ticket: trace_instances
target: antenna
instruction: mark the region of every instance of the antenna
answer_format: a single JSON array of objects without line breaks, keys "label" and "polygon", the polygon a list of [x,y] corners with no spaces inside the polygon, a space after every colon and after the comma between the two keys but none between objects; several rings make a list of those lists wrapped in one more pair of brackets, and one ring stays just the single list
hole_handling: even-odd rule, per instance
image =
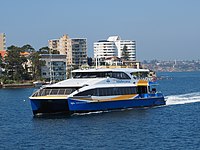
[{"label": "antenna", "polygon": [[97,55],[96,57],[96,70],[97,68]]},{"label": "antenna", "polygon": [[50,84],[53,83],[53,77],[54,79],[52,72],[53,74],[52,65],[52,56],[51,49],[49,50],[50,56]]}]

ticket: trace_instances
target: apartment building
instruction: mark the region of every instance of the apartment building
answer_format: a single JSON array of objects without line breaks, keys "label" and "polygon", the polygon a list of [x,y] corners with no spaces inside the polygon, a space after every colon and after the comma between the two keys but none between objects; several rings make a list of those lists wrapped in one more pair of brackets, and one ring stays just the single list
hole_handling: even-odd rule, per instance
[{"label": "apartment building", "polygon": [[6,37],[5,33],[0,33],[0,50],[6,50]]},{"label": "apartment building", "polygon": [[54,82],[61,81],[66,79],[66,55],[56,54],[41,54],[40,57],[41,55],[41,60],[45,61],[45,65],[41,67],[41,74],[42,78],[46,79],[47,81]]},{"label": "apartment building", "polygon": [[101,40],[99,41],[94,43],[94,57],[96,58],[103,59],[107,59],[111,57],[117,57],[122,58],[122,52],[125,45],[127,47],[127,51],[129,55],[129,56],[128,60],[133,61],[137,60],[136,59],[136,42],[132,40],[121,40],[120,36],[111,36],[106,40]]},{"label": "apartment building", "polygon": [[59,51],[61,55],[66,55],[67,63],[67,65],[79,66],[83,65],[87,63],[87,39],[85,38],[71,38],[67,35],[64,35],[58,39],[50,40],[49,41],[49,47],[50,49]]},{"label": "apartment building", "polygon": [[70,64],[74,64],[78,66],[79,66],[87,64],[87,40],[84,38],[73,38],[71,39],[72,47],[72,63]]},{"label": "apartment building", "polygon": [[52,50],[57,50],[59,45],[59,40],[57,39],[51,39],[53,40],[49,40],[48,43],[49,44],[48,47]]}]

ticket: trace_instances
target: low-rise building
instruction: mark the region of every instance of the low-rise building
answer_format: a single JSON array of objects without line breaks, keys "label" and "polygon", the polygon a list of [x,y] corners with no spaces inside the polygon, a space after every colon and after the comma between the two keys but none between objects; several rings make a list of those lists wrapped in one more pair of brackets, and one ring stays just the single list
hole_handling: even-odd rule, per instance
[{"label": "low-rise building", "polygon": [[41,60],[44,61],[45,61],[45,65],[41,67],[41,74],[42,78],[43,78],[47,81],[51,82],[55,82],[63,80],[67,79],[66,78],[66,55],[54,54],[41,54],[40,57],[41,55]]},{"label": "low-rise building", "polygon": [[0,54],[3,59],[4,59],[7,54],[6,50],[0,50]]},{"label": "low-rise building", "polygon": [[115,66],[122,66],[122,60],[118,57],[113,57],[115,56],[107,58],[105,60],[106,65]]}]

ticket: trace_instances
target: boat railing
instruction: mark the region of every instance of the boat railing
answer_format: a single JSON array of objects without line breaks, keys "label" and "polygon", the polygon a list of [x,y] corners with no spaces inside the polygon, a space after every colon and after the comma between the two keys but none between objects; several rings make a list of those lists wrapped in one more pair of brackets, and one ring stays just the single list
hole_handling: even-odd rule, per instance
[{"label": "boat railing", "polygon": [[65,96],[70,94],[75,90],[71,89],[40,89],[40,90],[34,93],[33,96],[34,97],[40,96],[57,95],[55,96],[61,95]]}]

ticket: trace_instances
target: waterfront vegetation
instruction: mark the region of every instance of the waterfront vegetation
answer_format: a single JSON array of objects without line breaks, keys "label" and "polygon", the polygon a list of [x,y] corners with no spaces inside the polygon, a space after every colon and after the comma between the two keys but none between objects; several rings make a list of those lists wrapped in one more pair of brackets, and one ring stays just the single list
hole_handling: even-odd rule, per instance
[{"label": "waterfront vegetation", "polygon": [[[44,81],[44,80],[41,75],[41,67],[45,65],[45,62],[40,59],[40,54],[59,54],[59,52],[55,50],[51,50],[47,47],[48,46],[40,48],[37,52],[31,45],[27,44],[21,47],[15,46],[13,45],[7,48],[6,55],[3,59],[1,55],[0,56],[0,84],[15,84],[28,83],[32,83],[35,81]],[[192,61],[164,61],[152,60],[150,61],[144,61],[141,63],[143,67],[158,72],[175,72],[196,71],[200,71],[200,60]],[[129,54],[127,50],[127,46],[125,45],[122,52],[122,60],[125,60],[124,61],[128,60]],[[88,65],[90,66],[94,65],[92,61],[92,58],[88,58]],[[69,77],[72,67],[67,70],[68,77]],[[104,61],[101,61],[105,63],[100,63],[101,65],[105,65],[107,66]],[[77,69],[78,67],[73,65],[73,69]]]},{"label": "waterfront vegetation", "polygon": [[[4,58],[0,57],[0,83],[3,84],[14,84],[29,83],[33,83],[33,81],[44,81],[44,80],[41,75],[41,67],[45,65],[45,62],[40,59],[40,54],[59,54],[59,51],[50,49],[47,47],[48,46],[40,48],[37,52],[31,45],[27,44],[21,47],[15,46],[13,45],[7,48],[6,55]],[[129,54],[127,50],[127,46],[125,45],[123,49],[122,58],[124,60],[128,60]],[[92,58],[88,58],[88,65],[91,66],[92,64]],[[78,69],[79,66],[73,66],[73,69]],[[71,70],[67,70],[67,74],[69,75]],[[84,65],[83,65],[80,67],[84,67]]]},{"label": "waterfront vegetation", "polygon": [[[2,68],[2,70],[0,76],[0,82],[4,84],[11,84],[16,83],[14,84],[25,83],[30,82],[38,80],[43,80],[41,77],[41,65],[42,67],[45,63],[45,62],[40,60],[40,54],[48,54],[50,53],[50,49],[47,47],[43,47],[38,50],[40,51],[36,51],[31,45],[28,44],[21,47],[15,46],[13,45],[7,48],[7,53],[5,57],[4,58],[0,57],[0,68]],[[54,51],[52,51],[52,53],[57,54],[60,52]]]}]

